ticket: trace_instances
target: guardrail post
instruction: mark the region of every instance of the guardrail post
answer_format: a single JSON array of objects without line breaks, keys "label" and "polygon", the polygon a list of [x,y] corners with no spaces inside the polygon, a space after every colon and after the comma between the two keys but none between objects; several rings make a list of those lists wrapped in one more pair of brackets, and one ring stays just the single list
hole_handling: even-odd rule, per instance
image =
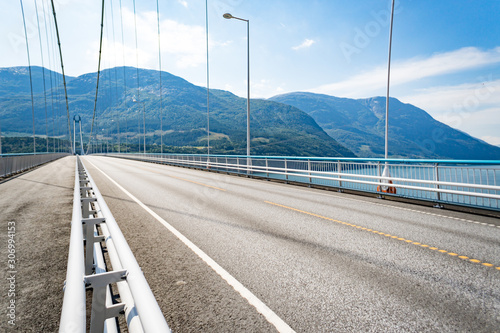
[{"label": "guardrail post", "polygon": [[[437,162],[434,166],[435,181],[438,182],[439,182],[439,175],[438,164]],[[440,193],[438,190],[436,193],[436,197],[438,204],[434,207],[441,208],[443,207],[440,204],[441,198]],[[440,184],[436,183],[436,189],[439,189],[439,185]]]},{"label": "guardrail post", "polygon": [[250,176],[252,173],[251,169],[252,167],[252,161],[251,157],[248,156],[247,159],[247,167],[246,165],[247,171],[247,177],[251,177]]},{"label": "guardrail post", "polygon": [[92,274],[93,269],[94,247],[94,242],[100,242],[104,240],[104,236],[94,236],[94,226],[97,224],[104,223],[106,219],[102,218],[90,218],[88,219],[82,219],[82,223],[84,226],[84,232],[86,244],[85,253],[85,274],[88,275]]},{"label": "guardrail post", "polygon": [[285,169],[285,178],[287,184],[288,182],[288,171],[287,160],[285,157],[284,161]]},{"label": "guardrail post", "polygon": [[91,209],[90,204],[91,202],[95,202],[98,201],[94,198],[90,198],[89,197],[85,198],[81,198],[82,208],[82,214],[83,218],[88,218],[90,214],[94,212],[95,211]]},{"label": "guardrail post", "polygon": [[339,174],[338,179],[339,177],[339,192],[342,192],[342,181],[340,181],[341,177],[340,173],[342,172],[342,165],[340,161],[338,161],[337,164],[337,171]]},{"label": "guardrail post", "polygon": [[126,279],[127,274],[127,270],[120,270],[85,276],[85,283],[93,289],[90,331],[92,333],[97,332],[101,333],[104,329],[104,323],[106,319],[116,317],[124,310],[125,304],[120,302],[109,307],[106,306],[106,290],[110,284],[118,282]]},{"label": "guardrail post", "polygon": [[269,170],[268,159],[266,156],[265,160],[266,164],[266,177],[269,178]]},{"label": "guardrail post", "polygon": [[308,171],[309,179],[308,177],[309,181],[309,186],[310,188],[312,184],[311,169],[311,162],[308,158],[307,163],[308,161]]}]

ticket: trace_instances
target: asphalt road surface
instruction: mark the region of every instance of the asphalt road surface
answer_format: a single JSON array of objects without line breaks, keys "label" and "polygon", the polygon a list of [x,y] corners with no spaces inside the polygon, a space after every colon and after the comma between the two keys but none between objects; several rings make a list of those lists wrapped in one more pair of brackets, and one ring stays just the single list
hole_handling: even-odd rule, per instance
[{"label": "asphalt road surface", "polygon": [[75,157],[66,157],[45,165],[4,182],[0,183],[0,252],[2,268],[0,272],[1,305],[0,332],[58,332],[63,296],[63,289],[66,272],[69,241],[75,171]]},{"label": "asphalt road surface", "polygon": [[[91,156],[83,159],[116,219],[145,274],[170,327],[176,332],[444,332],[500,332],[500,221],[496,219],[259,180],[133,161]],[[62,287],[66,272],[74,177],[75,157],[67,157],[0,184],[0,218],[4,231],[0,233],[1,253],[7,268],[2,269],[2,331],[25,332],[57,332],[62,302]],[[14,271],[9,270],[7,246],[11,238],[16,241]],[[8,323],[9,303],[15,299],[15,327]],[[15,225],[13,237],[7,230]],[[8,296],[13,285],[15,296]],[[8,280],[13,274],[15,279],[13,284]]]},{"label": "asphalt road surface", "polygon": [[[331,192],[247,178],[127,160],[102,157],[83,157],[84,162],[108,204],[137,258],[171,328],[177,332],[215,331],[220,332],[267,332],[293,330],[299,332],[496,332],[500,330],[500,222],[496,219]],[[243,291],[230,285],[232,277],[241,284]],[[203,254],[194,253],[192,244]],[[173,232],[181,233],[181,240]],[[157,214],[156,219],[147,209]]]}]

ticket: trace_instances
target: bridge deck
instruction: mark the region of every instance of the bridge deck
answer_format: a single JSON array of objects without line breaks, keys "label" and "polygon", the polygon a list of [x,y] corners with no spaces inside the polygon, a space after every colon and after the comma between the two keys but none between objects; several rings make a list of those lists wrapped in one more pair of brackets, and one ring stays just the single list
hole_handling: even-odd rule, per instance
[{"label": "bridge deck", "polygon": [[[497,219],[298,187],[252,179],[104,157],[84,157],[83,161],[92,175],[140,264],[170,326],[175,332],[226,331],[272,332],[276,329],[265,318],[273,317],[259,305],[252,305],[226,282],[226,273],[236,280],[257,299],[267,306],[272,314],[297,331],[496,331],[500,325],[498,310],[500,306],[500,223]],[[18,284],[19,295],[18,327],[39,327],[40,323],[48,325],[46,308],[60,309],[67,254],[74,162],[72,158],[65,158],[0,185],[0,202],[8,214],[2,214],[2,226],[11,220],[16,220],[19,258]],[[51,278],[44,290],[33,284],[38,274]],[[212,258],[225,272],[215,271],[205,263]],[[189,242],[197,246],[202,253],[195,254]],[[185,237],[180,239],[172,233],[173,228]],[[0,235],[3,245],[6,241],[5,232]],[[58,322],[59,310],[51,320]]]},{"label": "bridge deck", "polygon": [[[147,277],[167,317],[167,321],[174,331],[273,331],[260,315],[197,256],[160,223],[93,166],[95,165],[207,254],[247,288],[280,318],[297,331],[485,331],[497,329],[500,323],[498,315],[500,271],[494,267],[500,266],[500,222],[495,219],[293,186],[259,180],[103,157],[85,157],[84,160],[118,220]],[[489,267],[457,257],[466,256],[494,266]]]},{"label": "bridge deck", "polygon": [[[3,268],[0,272],[1,287],[2,293],[0,331],[6,332],[9,327],[13,331],[33,331],[56,332],[59,326],[60,310],[62,306],[62,293],[66,272],[74,182],[74,157],[66,157],[41,167],[0,184],[0,218],[2,229],[0,235],[1,253]],[[15,233],[11,233],[15,248],[15,265],[8,269],[8,226],[15,226]],[[15,300],[15,328],[8,323],[7,308],[12,300]],[[10,284],[7,278],[13,276],[14,295],[9,296]]]}]

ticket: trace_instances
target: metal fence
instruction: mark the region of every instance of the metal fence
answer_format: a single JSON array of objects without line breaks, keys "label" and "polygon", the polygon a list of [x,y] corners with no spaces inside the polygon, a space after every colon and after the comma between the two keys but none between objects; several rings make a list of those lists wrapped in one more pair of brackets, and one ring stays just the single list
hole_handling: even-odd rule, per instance
[{"label": "metal fence", "polygon": [[[62,312],[59,332],[86,332],[87,321],[86,312],[86,288],[90,288],[92,292],[92,301],[90,323],[90,332],[120,332],[115,318],[123,313],[127,324],[127,330],[132,333],[139,332],[171,332],[141,270],[121,231],[92,178],[81,161],[77,157],[75,176],[75,184],[69,253]],[[112,270],[108,270],[103,255],[102,242],[104,242]],[[111,285],[115,285],[119,293],[120,303],[114,303]]]},{"label": "metal fence", "polygon": [[15,174],[32,168],[37,166],[57,159],[69,155],[68,153],[45,153],[35,154],[29,153],[31,154],[0,154],[0,177],[7,177]]},{"label": "metal fence", "polygon": [[397,159],[311,158],[303,157],[236,156],[232,155],[160,154],[148,154],[115,153],[106,155],[116,157],[211,170],[308,184],[335,188],[339,190],[353,190],[379,194],[385,196],[395,196],[434,202],[438,205],[451,204],[495,210],[500,210],[500,161],[437,160]]}]

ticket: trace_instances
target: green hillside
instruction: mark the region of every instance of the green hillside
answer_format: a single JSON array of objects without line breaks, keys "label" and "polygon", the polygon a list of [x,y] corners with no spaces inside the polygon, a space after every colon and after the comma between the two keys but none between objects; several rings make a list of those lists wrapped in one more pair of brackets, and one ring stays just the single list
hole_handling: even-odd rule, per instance
[{"label": "green hillside", "polygon": [[[276,96],[269,100],[288,104],[296,107],[308,113],[331,137],[351,150],[360,157],[384,157],[385,143],[385,113],[386,97],[377,97],[366,99],[350,99],[310,93],[297,92]],[[434,119],[425,111],[410,104],[405,104],[391,97],[389,115],[389,157],[420,158],[471,159],[485,160],[500,159],[500,148],[490,145],[463,132],[454,129]]]},{"label": "green hillside", "polygon": [[[101,71],[98,101],[94,131],[99,139],[112,140],[117,143],[119,134],[121,142],[142,143],[143,122],[146,126],[146,145],[151,152],[160,145],[160,114],[159,71],[120,67]],[[294,107],[266,100],[251,100],[251,155],[337,156],[355,156],[352,152],[336,142],[306,113]],[[201,153],[207,145],[207,96],[205,88],[196,86],[178,77],[162,71],[163,144],[167,146],[200,148]],[[238,97],[228,92],[213,90],[210,94],[210,139],[211,153],[230,154],[246,154],[246,99]],[[10,87],[24,87],[16,93],[5,93],[0,100],[0,117],[3,134],[10,135],[22,133],[28,134],[32,133],[31,103],[28,78],[28,93],[25,89],[27,70],[17,67],[0,69],[0,91],[9,92]],[[37,74],[33,79],[36,86],[35,105],[36,135],[60,136],[68,131],[64,94],[60,85],[46,93],[49,123],[45,122],[45,99],[43,89],[39,89],[42,76]],[[97,74],[91,73],[68,79],[69,106],[71,118],[75,115],[81,116],[85,142],[88,141],[92,120]],[[59,97],[52,108],[53,96]],[[42,69],[34,67],[33,72],[40,73]],[[137,73],[139,73],[139,90],[137,83]],[[143,107],[146,113],[143,119]]]}]

